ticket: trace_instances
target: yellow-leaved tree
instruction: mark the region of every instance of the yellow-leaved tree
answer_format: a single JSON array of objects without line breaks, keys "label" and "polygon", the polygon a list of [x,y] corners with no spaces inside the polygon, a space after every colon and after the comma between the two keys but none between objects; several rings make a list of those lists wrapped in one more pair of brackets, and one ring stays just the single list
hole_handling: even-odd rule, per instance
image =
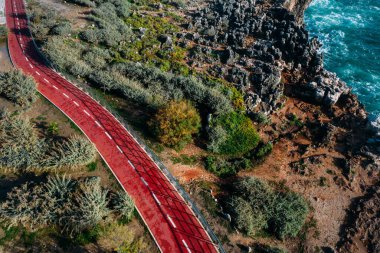
[{"label": "yellow-leaved tree", "polygon": [[171,101],[165,106],[158,110],[152,122],[157,137],[161,143],[172,148],[181,149],[192,140],[192,136],[198,132],[201,125],[201,120],[198,112],[190,102],[185,100],[179,101]]}]

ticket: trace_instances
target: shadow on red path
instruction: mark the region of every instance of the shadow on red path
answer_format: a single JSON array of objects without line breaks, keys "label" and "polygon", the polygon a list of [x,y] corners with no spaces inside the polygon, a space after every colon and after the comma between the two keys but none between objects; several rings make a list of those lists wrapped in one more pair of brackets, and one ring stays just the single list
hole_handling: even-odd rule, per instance
[{"label": "shadow on red path", "polygon": [[33,39],[28,28],[28,21],[26,15],[24,2],[20,0],[6,0],[6,19],[9,30],[8,41],[9,52],[14,65],[26,74],[33,76],[37,83],[39,92],[71,119],[82,130],[95,146],[121,185],[133,199],[140,214],[161,251],[166,253],[187,252],[219,252],[200,222],[186,202],[151,158],[119,121],[103,107],[88,95],[50,68],[35,46]]}]

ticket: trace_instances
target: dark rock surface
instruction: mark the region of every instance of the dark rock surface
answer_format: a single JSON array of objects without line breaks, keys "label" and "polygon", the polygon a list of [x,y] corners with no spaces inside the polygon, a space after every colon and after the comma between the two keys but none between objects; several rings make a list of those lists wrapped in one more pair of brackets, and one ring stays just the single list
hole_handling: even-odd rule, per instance
[{"label": "dark rock surface", "polygon": [[[207,66],[210,74],[223,78],[235,85],[237,89],[242,91],[245,98],[247,111],[251,113],[260,113],[270,114],[279,108],[282,102],[280,98],[285,94],[330,107],[334,105],[342,95],[351,92],[346,84],[340,80],[333,74],[323,69],[323,57],[319,51],[321,45],[316,38],[310,39],[302,21],[303,13],[311,0],[276,0],[271,4],[262,0],[213,0],[204,5],[191,13],[192,23],[185,25],[191,31],[185,36],[181,36],[180,43],[187,45],[191,42],[196,44],[196,51],[190,55],[190,60],[196,63],[195,67]],[[288,81],[284,76],[292,76]],[[283,88],[287,84],[291,89]]]},{"label": "dark rock surface", "polygon": [[354,203],[354,206],[349,216],[350,220],[348,221],[349,225],[344,228],[342,232],[343,234],[343,238],[339,248],[339,252],[357,252],[366,248],[368,253],[376,253],[380,252],[380,186],[379,184],[369,189],[368,194],[358,201],[358,203]]}]

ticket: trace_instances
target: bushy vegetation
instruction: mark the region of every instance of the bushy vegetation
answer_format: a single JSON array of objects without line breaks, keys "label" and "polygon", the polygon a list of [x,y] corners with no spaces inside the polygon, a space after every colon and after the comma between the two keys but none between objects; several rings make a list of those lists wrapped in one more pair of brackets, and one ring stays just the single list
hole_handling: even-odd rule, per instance
[{"label": "bushy vegetation", "polygon": [[212,120],[210,125],[209,136],[210,141],[208,147],[210,151],[220,154],[235,156],[243,155],[252,150],[258,145],[260,139],[258,134],[255,129],[252,122],[248,117],[241,113],[232,112],[230,113],[222,114]]},{"label": "bushy vegetation", "polygon": [[13,70],[9,72],[0,73],[0,95],[4,96],[13,102],[23,107],[28,107],[35,101],[37,97],[36,92],[36,85],[33,79],[24,75],[21,71]]},{"label": "bushy vegetation", "polygon": [[55,142],[51,139],[44,139],[40,137],[37,130],[31,121],[20,116],[13,116],[6,112],[2,112],[0,120],[0,168],[5,169],[9,169],[19,171],[37,169],[36,170],[62,168],[60,167],[72,168],[89,163],[95,158],[95,149],[92,144],[82,137],[75,136],[61,142]]},{"label": "bushy vegetation", "polygon": [[[64,235],[72,237],[84,231],[88,231],[100,224],[105,223],[114,215],[118,216],[123,215],[131,217],[134,209],[133,204],[125,193],[121,194],[108,194],[108,190],[104,189],[100,183],[100,178],[95,177],[78,180],[73,180],[64,176],[49,176],[47,181],[37,184],[27,183],[15,188],[7,194],[7,198],[0,206],[0,216],[3,221],[10,226],[17,226],[22,225],[32,231],[48,226],[54,227],[60,230]],[[115,202],[119,205],[115,208],[111,203]],[[118,200],[121,198],[128,199],[128,202]],[[117,196],[116,200],[112,199]]]},{"label": "bushy vegetation", "polygon": [[[232,111],[230,96],[223,91],[222,87],[209,87],[202,79],[191,76],[186,77],[166,72],[170,70],[163,67],[167,64],[157,60],[157,56],[143,60],[132,55],[134,53],[149,55],[154,55],[158,52],[149,52],[147,43],[142,50],[131,47],[134,42],[139,43],[143,40],[156,43],[160,32],[175,30],[168,21],[155,20],[157,17],[151,19],[146,17],[142,18],[128,15],[127,7],[116,1],[111,1],[104,3],[96,3],[97,6],[89,17],[90,21],[94,22],[95,27],[90,26],[87,30],[80,33],[80,38],[87,43],[79,43],[71,38],[57,35],[57,25],[50,22],[52,13],[46,10],[46,16],[43,11],[37,11],[33,15],[33,23],[40,34],[36,34],[43,43],[43,50],[55,67],[77,77],[86,79],[96,86],[106,90],[120,93],[130,100],[149,107],[158,108],[173,99],[177,100],[186,99],[212,112]],[[176,47],[168,53],[159,52],[165,59],[172,59],[182,60],[184,56],[182,51]],[[146,36],[141,39],[136,33],[131,34],[130,27],[140,26],[148,28]],[[68,22],[59,18],[55,18],[62,25]],[[169,63],[169,65],[181,66],[179,64]],[[152,46],[156,51],[161,47]],[[144,64],[131,61],[142,61]],[[110,28],[113,32],[104,30]],[[124,21],[124,16],[128,18]]]},{"label": "bushy vegetation", "polygon": [[250,159],[245,158],[245,157],[237,159],[226,159],[222,157],[214,156],[208,156],[205,160],[205,166],[207,170],[222,178],[235,175],[238,171],[242,170],[247,169],[253,165]]},{"label": "bushy vegetation", "polygon": [[266,183],[258,179],[252,177],[243,179],[234,184],[232,196],[228,200],[226,205],[232,216],[233,222],[238,229],[250,236],[255,236],[264,231],[268,232],[281,239],[288,237],[296,237],[305,222],[309,210],[306,201],[299,195],[293,192],[286,192],[276,191]]},{"label": "bushy vegetation", "polygon": [[183,148],[187,144],[191,141],[194,134],[198,133],[200,126],[200,117],[197,111],[191,104],[189,101],[170,101],[167,105],[160,109],[158,111],[155,117],[152,122],[156,135],[160,142],[165,145],[179,149]]},{"label": "bushy vegetation", "polygon": [[5,38],[7,35],[7,30],[6,26],[1,25],[0,28],[0,39]]},{"label": "bushy vegetation", "polygon": [[94,159],[96,151],[92,144],[87,140],[78,136],[74,136],[66,141],[59,143],[54,143],[52,147],[50,147],[49,151],[48,156],[45,162],[46,166],[57,168],[68,167],[73,168],[91,163]]},{"label": "bushy vegetation", "polygon": [[122,219],[128,221],[133,217],[134,205],[133,201],[132,200],[128,195],[123,192],[118,192],[113,199],[113,209],[117,211]]}]

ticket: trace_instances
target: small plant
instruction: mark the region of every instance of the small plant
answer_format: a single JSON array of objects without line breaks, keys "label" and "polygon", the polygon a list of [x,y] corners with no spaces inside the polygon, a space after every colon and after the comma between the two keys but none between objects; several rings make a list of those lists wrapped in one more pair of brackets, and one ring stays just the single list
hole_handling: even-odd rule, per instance
[{"label": "small plant", "polygon": [[2,25],[0,25],[0,39],[6,38],[8,32],[6,27]]},{"label": "small plant", "polygon": [[4,222],[2,226],[1,224],[1,229],[3,230],[5,235],[1,238],[0,239],[0,245],[4,245],[6,242],[15,240],[20,231],[20,229],[18,227],[14,226],[4,226]]},{"label": "small plant", "polygon": [[86,165],[88,171],[91,172],[95,171],[97,168],[97,162],[95,161],[93,162],[92,162]]},{"label": "small plant", "polygon": [[182,163],[180,164],[189,165],[195,165],[198,161],[198,157],[194,155],[189,156],[184,154],[182,154],[178,157],[176,156],[171,158],[171,161],[175,164]]},{"label": "small plant", "polygon": [[322,176],[322,177],[319,178],[319,186],[323,187],[328,186],[328,182],[327,178]]},{"label": "small plant", "polygon": [[57,122],[51,122],[49,125],[47,131],[48,129],[49,134],[53,135],[57,135],[59,133],[59,129],[58,124]]},{"label": "small plant", "polygon": [[297,117],[298,116],[294,114],[290,114],[288,117],[290,126],[294,126],[301,127],[303,126],[303,122]]}]

